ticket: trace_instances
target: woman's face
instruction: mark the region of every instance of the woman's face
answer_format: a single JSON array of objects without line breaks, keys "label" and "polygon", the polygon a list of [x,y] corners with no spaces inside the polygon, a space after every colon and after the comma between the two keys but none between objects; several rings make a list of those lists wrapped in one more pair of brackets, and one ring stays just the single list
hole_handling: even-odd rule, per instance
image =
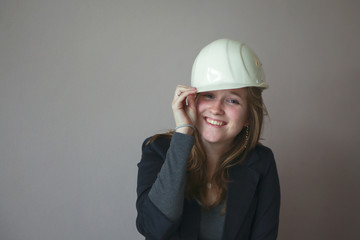
[{"label": "woman's face", "polygon": [[241,132],[242,128],[248,124],[248,115],[247,92],[246,88],[238,88],[240,89],[219,90],[199,93],[197,99],[196,105],[197,109],[197,117],[196,126],[204,142],[213,143],[231,144],[232,140]]}]

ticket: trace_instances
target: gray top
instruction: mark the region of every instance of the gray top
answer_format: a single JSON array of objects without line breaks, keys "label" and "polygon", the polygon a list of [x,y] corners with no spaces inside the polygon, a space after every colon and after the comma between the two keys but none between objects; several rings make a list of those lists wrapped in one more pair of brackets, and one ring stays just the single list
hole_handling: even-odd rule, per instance
[{"label": "gray top", "polygon": [[[149,193],[149,198],[158,209],[167,217],[171,220],[175,221],[181,216],[183,209],[184,194],[186,182],[186,173],[187,161],[191,150],[194,144],[194,137],[184,134],[175,132],[171,140],[169,149],[168,149],[165,161]],[[207,211],[202,210],[201,216],[200,239],[206,240],[221,239],[223,227],[224,225],[225,215],[219,215],[224,203],[223,203],[218,206]]]},{"label": "gray top", "polygon": [[200,230],[199,237],[200,240],[219,240],[222,238],[223,228],[225,220],[225,214],[221,214],[221,211],[224,206],[225,202],[224,200],[222,203],[215,207],[208,210],[202,209],[201,214]]},{"label": "gray top", "polygon": [[194,144],[194,137],[188,135],[175,132],[171,140],[169,149],[168,149],[164,163],[150,191],[148,196],[155,206],[157,206],[160,211],[171,220],[175,221],[180,217],[183,209],[184,194],[186,182],[186,173],[187,161],[191,150]]}]

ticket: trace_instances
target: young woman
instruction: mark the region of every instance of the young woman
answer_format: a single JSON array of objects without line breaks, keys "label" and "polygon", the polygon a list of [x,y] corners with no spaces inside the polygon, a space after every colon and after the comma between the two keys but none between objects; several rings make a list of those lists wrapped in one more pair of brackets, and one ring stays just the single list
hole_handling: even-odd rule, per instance
[{"label": "young woman", "polygon": [[261,63],[255,53],[245,45],[239,42],[227,39],[220,39],[204,47],[194,62],[192,74],[192,87],[179,85],[175,91],[172,106],[176,126],[173,131],[146,139],[142,147],[142,158],[139,164],[137,192],[137,229],[148,239],[205,239],[272,240],[277,238],[280,203],[280,189],[275,161],[271,150],[259,143],[265,109],[262,97],[262,90],[267,88]]}]

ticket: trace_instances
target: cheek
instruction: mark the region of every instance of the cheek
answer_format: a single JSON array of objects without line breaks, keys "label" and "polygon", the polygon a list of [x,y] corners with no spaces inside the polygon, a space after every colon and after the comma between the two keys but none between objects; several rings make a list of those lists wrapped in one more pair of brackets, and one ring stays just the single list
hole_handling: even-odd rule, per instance
[{"label": "cheek", "polygon": [[197,115],[198,114],[202,112],[206,109],[206,104],[200,101],[199,100],[196,104]]},{"label": "cheek", "polygon": [[244,124],[246,122],[248,115],[246,110],[244,109],[236,109],[238,110],[234,110],[229,113],[231,117],[231,118],[235,120],[235,122]]}]

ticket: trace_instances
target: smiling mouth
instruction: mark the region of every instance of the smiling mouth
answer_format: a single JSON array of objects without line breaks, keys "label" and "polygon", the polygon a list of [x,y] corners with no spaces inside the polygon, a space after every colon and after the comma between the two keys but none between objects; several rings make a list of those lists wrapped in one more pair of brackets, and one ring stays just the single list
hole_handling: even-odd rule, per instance
[{"label": "smiling mouth", "polygon": [[226,125],[226,122],[221,121],[212,119],[205,117],[205,121],[210,124],[216,126],[222,126]]}]

